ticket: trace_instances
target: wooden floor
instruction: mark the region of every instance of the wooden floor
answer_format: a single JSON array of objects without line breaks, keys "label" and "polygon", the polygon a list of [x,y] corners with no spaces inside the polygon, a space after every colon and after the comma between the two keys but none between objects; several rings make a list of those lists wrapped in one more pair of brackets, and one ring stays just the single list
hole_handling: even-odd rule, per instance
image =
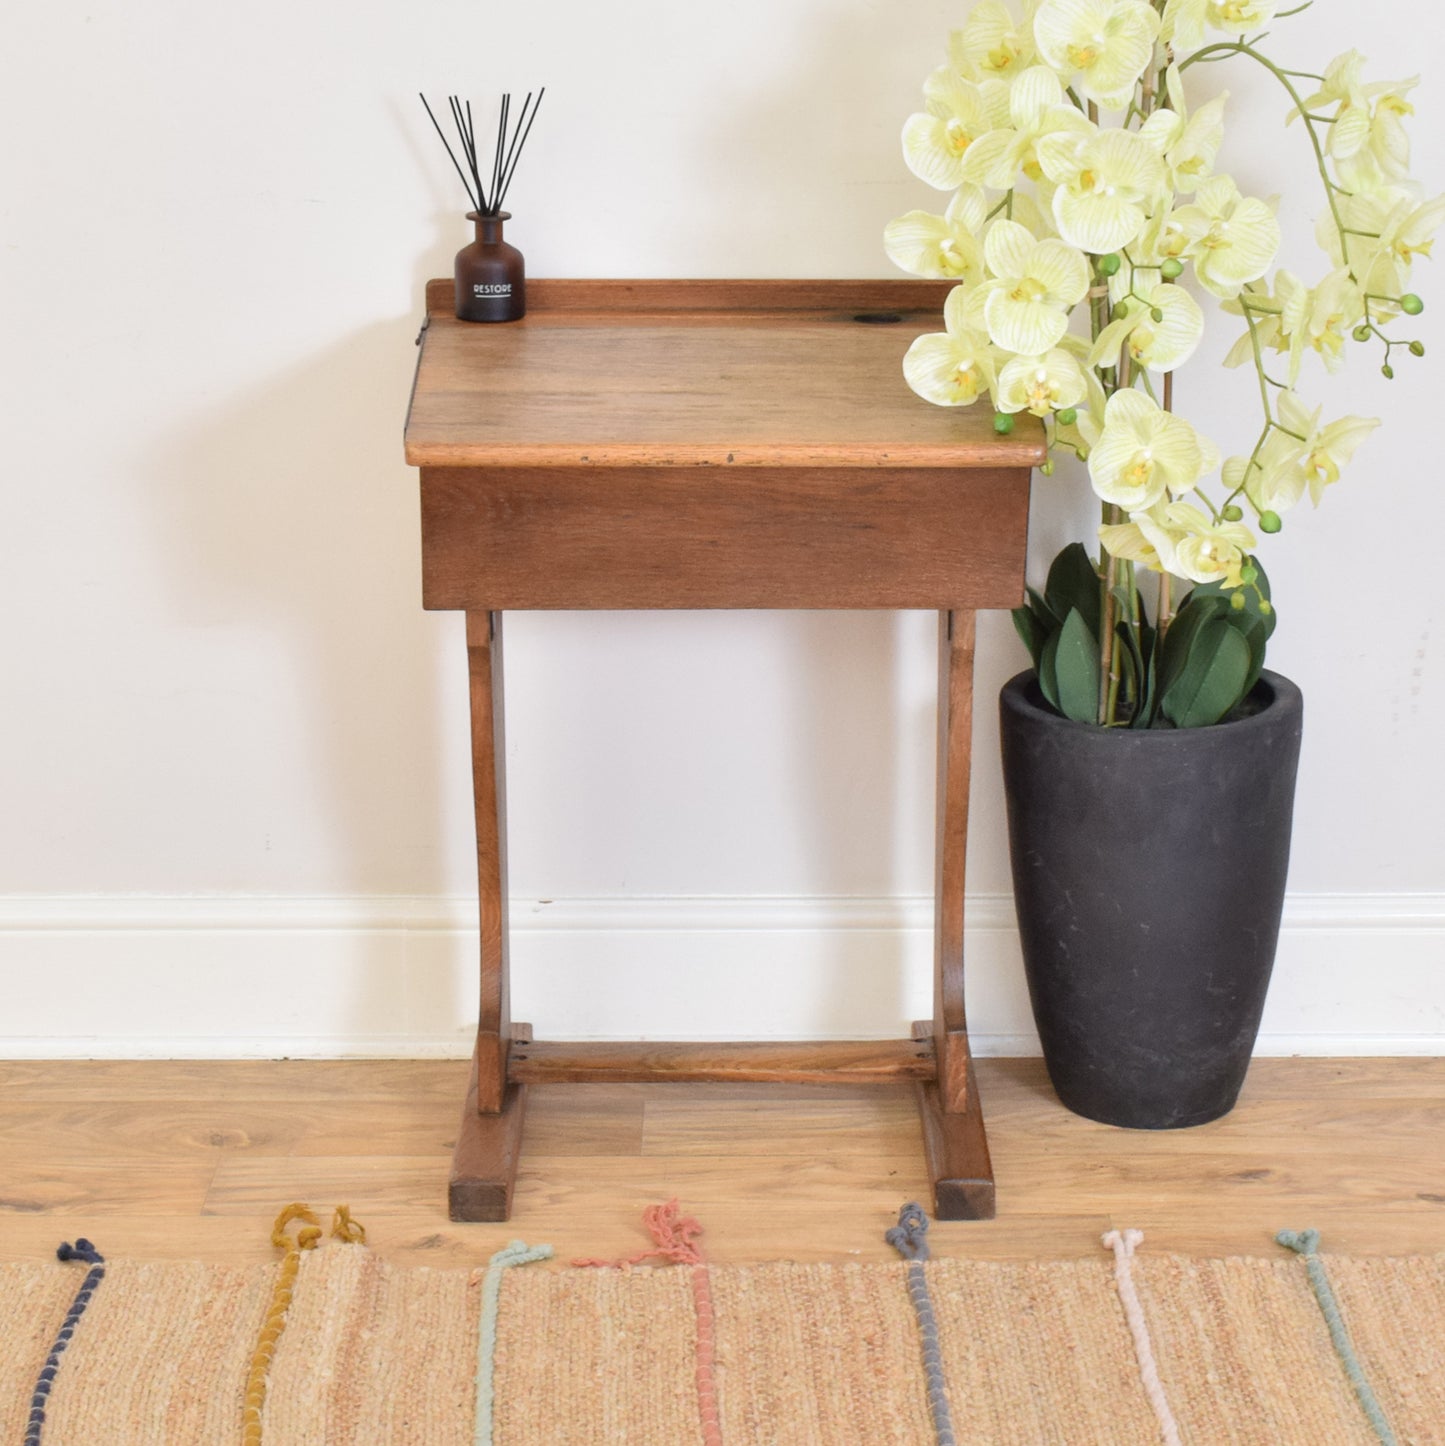
[{"label": "wooden floor", "polygon": [[[508,1224],[454,1226],[445,1218],[445,1179],[468,1067],[464,1062],[340,1062],[0,1063],[0,1259],[46,1257],[61,1239],[86,1234],[106,1254],[236,1261],[270,1259],[269,1222],[295,1198],[321,1209],[348,1202],[378,1251],[393,1261],[449,1266],[474,1265],[511,1238],[553,1243],[561,1259],[641,1250],[640,1210],[674,1194],[704,1225],[713,1260],[889,1258],[881,1237],[902,1202],[926,1198],[919,1129],[908,1089],[657,1085],[532,1087],[514,1217]],[[996,1257],[1085,1256],[1099,1251],[1099,1234],[1112,1226],[1142,1227],[1149,1247],[1209,1254],[1269,1254],[1277,1228],[1320,1227],[1327,1250],[1390,1254],[1445,1251],[1445,1059],[1347,1060],[1258,1060],[1234,1115],[1196,1130],[1159,1133],[1117,1131],[1070,1115],[1052,1098],[1038,1061],[980,1060],[978,1075],[998,1179],[998,1220],[934,1226],[935,1251]]]}]

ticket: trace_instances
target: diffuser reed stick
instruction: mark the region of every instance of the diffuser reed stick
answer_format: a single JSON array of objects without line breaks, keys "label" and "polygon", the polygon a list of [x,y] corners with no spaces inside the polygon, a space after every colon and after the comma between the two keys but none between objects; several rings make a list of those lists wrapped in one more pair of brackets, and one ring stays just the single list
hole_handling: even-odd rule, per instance
[{"label": "diffuser reed stick", "polygon": [[461,162],[423,93],[420,99],[462,182],[473,210],[484,216],[495,217],[500,213],[545,91],[543,86],[534,99],[528,91],[514,127],[511,123],[511,93],[504,93],[501,97],[489,185],[484,185],[478,161],[475,130],[470,101],[464,102],[457,96],[448,96],[448,103],[462,157]]}]

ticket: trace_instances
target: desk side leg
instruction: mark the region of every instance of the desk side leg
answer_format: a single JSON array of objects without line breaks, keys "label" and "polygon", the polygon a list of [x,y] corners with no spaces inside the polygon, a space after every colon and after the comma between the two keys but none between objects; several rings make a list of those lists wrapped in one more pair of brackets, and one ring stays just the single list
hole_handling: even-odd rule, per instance
[{"label": "desk side leg", "polygon": [[971,611],[940,612],[936,839],[934,1020],[915,1027],[915,1035],[934,1038],[937,1080],[917,1086],[930,1174],[934,1182],[936,1216],[941,1219],[987,1219],[995,1216],[994,1182],[966,1030],[963,961],[963,918],[973,689],[974,615]]},{"label": "desk side leg", "polygon": [[454,1155],[449,1195],[452,1220],[504,1220],[508,1217],[519,1152],[525,1088],[507,1083],[508,1051],[513,1033],[509,1010],[504,723],[501,612],[469,612],[466,617],[469,670],[480,928],[480,1006],[473,1072]]}]

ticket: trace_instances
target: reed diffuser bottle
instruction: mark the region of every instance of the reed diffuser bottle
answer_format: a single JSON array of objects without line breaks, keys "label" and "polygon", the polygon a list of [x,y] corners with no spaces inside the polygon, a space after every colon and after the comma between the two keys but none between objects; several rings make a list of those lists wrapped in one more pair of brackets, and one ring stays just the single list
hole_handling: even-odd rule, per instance
[{"label": "reed diffuser bottle", "polygon": [[525,277],[522,253],[503,239],[503,223],[512,217],[501,207],[546,88],[538,92],[535,105],[529,91],[514,128],[509,126],[511,97],[504,93],[501,103],[489,186],[482,184],[470,104],[449,96],[449,103],[466,167],[464,171],[423,94],[421,98],[474,207],[466,217],[475,224],[475,240],[458,252],[455,261],[455,314],[459,320],[479,322],[516,321],[525,315]]},{"label": "reed diffuser bottle", "polygon": [[525,313],[525,278],[522,252],[502,239],[503,223],[511,218],[509,212],[500,212],[494,215],[473,211],[466,218],[475,223],[476,239],[457,253],[455,260],[455,314],[461,321],[500,322],[519,320]]}]

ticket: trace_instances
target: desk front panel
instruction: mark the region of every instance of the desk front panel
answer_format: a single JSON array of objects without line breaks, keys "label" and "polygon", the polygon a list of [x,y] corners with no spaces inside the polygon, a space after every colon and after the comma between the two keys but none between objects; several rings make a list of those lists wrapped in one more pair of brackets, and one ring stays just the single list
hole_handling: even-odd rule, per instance
[{"label": "desk front panel", "polygon": [[728,608],[809,609],[972,609],[1013,607],[1022,601],[1030,474],[1027,468],[916,469],[522,468],[423,467],[421,476],[424,607],[462,610]]}]

